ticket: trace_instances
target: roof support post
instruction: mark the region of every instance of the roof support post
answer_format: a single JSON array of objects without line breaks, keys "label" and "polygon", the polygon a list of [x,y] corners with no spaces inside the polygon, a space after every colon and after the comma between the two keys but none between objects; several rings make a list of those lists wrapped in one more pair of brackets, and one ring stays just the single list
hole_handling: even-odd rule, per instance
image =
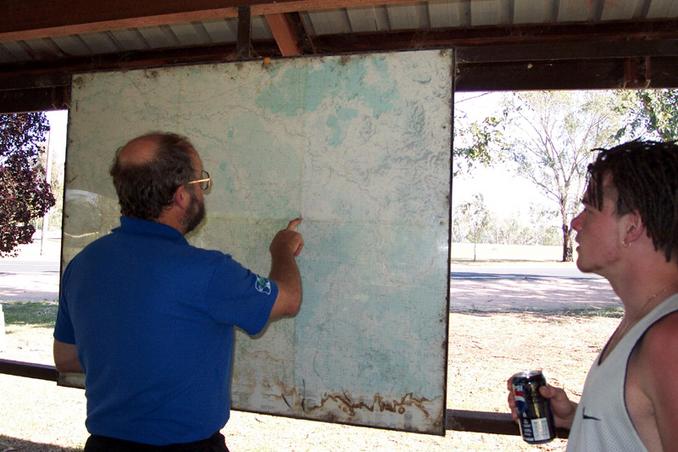
[{"label": "roof support post", "polygon": [[252,56],[251,33],[251,10],[249,6],[240,6],[238,9],[237,43],[237,58],[240,60],[250,59]]},{"label": "roof support post", "polygon": [[651,83],[651,60],[649,56],[634,58],[628,58],[624,60],[624,73],[623,88],[648,88]]}]

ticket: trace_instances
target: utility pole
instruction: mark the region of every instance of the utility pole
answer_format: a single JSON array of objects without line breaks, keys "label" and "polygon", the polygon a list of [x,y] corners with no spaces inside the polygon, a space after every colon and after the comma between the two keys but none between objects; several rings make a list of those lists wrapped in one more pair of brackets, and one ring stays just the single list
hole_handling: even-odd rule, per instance
[{"label": "utility pole", "polygon": [[[46,165],[45,163],[46,171],[46,181],[49,186],[51,182],[51,160],[50,155],[51,133],[51,129],[47,134],[46,156]],[[40,247],[40,256],[44,255],[45,243],[48,227],[48,222],[49,210],[43,215],[42,229]]]}]

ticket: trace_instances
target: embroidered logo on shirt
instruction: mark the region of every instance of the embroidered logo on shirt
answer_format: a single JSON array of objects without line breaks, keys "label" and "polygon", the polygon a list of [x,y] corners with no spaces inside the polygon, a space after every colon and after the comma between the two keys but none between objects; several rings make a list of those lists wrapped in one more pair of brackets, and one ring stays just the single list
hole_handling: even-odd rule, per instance
[{"label": "embroidered logo on shirt", "polygon": [[271,293],[271,285],[270,281],[266,278],[259,276],[257,276],[255,283],[255,289],[259,292],[268,295],[272,294]]},{"label": "embroidered logo on shirt", "polygon": [[586,414],[586,407],[584,407],[582,414],[582,418],[586,420],[592,420],[599,421],[602,419],[592,416]]}]

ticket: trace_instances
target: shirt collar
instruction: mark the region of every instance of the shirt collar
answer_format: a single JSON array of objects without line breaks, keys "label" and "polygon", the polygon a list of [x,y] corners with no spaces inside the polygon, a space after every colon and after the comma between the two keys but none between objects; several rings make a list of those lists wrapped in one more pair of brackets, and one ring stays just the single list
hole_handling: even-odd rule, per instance
[{"label": "shirt collar", "polygon": [[119,231],[125,233],[140,235],[153,236],[179,242],[188,243],[183,235],[179,231],[172,227],[158,222],[131,217],[123,216],[120,219],[120,227],[113,229],[113,233]]}]

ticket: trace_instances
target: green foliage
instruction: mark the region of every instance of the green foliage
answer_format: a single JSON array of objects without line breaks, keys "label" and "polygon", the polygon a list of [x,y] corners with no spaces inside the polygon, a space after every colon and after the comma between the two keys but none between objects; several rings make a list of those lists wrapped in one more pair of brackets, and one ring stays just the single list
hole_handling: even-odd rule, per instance
[{"label": "green foliage", "polygon": [[659,89],[655,90],[618,91],[619,104],[616,109],[619,113],[627,115],[627,124],[620,128],[617,134],[618,138],[625,135],[636,136],[644,136],[644,138],[653,138],[661,140],[678,140],[678,89]]},{"label": "green foliage", "polygon": [[472,200],[461,205],[455,210],[453,221],[453,236],[461,236],[465,239],[474,244],[474,255],[473,260],[476,261],[476,245],[484,241],[491,219],[489,211],[486,205],[482,194],[478,193],[473,195]]},{"label": "green foliage", "polygon": [[465,233],[465,238],[472,243],[479,243],[483,238],[483,236],[490,222],[490,215],[482,194],[477,193],[473,195],[472,201],[467,202],[459,206],[459,219],[466,224]]},{"label": "green foliage", "polygon": [[16,247],[20,244],[30,243],[35,229],[32,223],[35,219],[41,218],[55,202],[51,189],[45,178],[44,170],[40,162],[40,156],[43,151],[41,146],[45,141],[45,136],[49,128],[45,113],[19,113],[0,116],[0,256],[16,254]]},{"label": "green foliage", "polygon": [[58,307],[57,302],[9,302],[2,305],[6,325],[24,325],[36,327],[53,327],[55,323]]},{"label": "green foliage", "polygon": [[466,114],[455,114],[454,123],[453,176],[471,172],[476,166],[488,166],[503,161],[505,142],[505,130],[506,118],[500,114],[486,117],[479,121],[470,121]]},{"label": "green foliage", "polygon": [[462,243],[478,243],[524,245],[557,245],[561,243],[561,229],[553,224],[557,216],[556,212],[531,204],[529,218],[523,218],[518,211],[512,216],[505,218],[494,217],[485,206],[481,196],[477,194],[472,201],[455,207],[453,214],[452,233],[452,241]]},{"label": "green foliage", "polygon": [[534,239],[534,244],[553,246],[562,244],[562,231],[561,227],[555,226],[558,222],[558,211],[531,204],[529,211],[530,211],[530,224],[532,227]]},{"label": "green foliage", "polygon": [[62,225],[63,203],[64,181],[64,167],[60,165],[52,165],[51,174],[51,180],[50,184],[52,193],[55,197],[55,204],[48,213],[48,229],[54,231],[61,231]]}]

